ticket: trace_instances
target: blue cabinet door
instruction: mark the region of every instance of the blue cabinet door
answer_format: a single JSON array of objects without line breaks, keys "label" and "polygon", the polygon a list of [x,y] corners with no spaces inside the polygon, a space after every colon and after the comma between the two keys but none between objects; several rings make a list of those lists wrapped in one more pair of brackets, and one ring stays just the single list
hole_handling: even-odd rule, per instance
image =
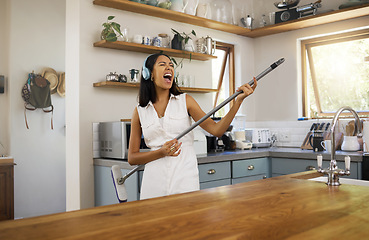
[{"label": "blue cabinet door", "polygon": [[[315,160],[290,159],[289,159],[290,158],[272,158],[271,164],[272,164],[272,177],[289,174],[306,171],[311,167],[313,167],[317,168],[317,161]],[[359,171],[360,165],[356,162],[351,162],[351,174],[348,176],[343,176],[346,177],[355,179],[359,179]],[[337,164],[338,168],[344,169],[345,165],[345,163],[340,161]],[[323,161],[323,168],[327,168],[329,165],[330,161]]]}]

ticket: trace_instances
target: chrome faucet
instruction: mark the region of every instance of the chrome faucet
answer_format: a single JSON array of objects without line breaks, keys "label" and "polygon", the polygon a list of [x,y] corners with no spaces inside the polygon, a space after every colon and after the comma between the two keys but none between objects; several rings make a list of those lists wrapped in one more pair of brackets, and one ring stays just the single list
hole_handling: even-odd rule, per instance
[{"label": "chrome faucet", "polygon": [[336,113],[332,121],[331,127],[330,132],[331,130],[331,157],[330,166],[326,169],[322,169],[322,157],[320,154],[318,157],[318,172],[323,173],[328,175],[328,180],[326,184],[330,186],[339,186],[340,184],[339,180],[339,176],[350,175],[350,157],[348,156],[345,157],[345,170],[337,168],[336,155],[335,129],[339,116],[343,111],[347,110],[351,112],[355,118],[355,126],[354,135],[361,134],[361,124],[360,119],[356,111],[355,111],[350,107],[346,106],[339,109]]}]

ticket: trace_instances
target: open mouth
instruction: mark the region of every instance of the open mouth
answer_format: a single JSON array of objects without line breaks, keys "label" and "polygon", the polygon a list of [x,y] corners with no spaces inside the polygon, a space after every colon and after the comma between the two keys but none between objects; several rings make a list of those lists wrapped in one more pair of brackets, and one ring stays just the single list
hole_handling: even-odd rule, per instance
[{"label": "open mouth", "polygon": [[163,76],[166,81],[167,82],[171,82],[172,80],[172,75],[173,77],[172,73],[165,73],[164,76]]}]

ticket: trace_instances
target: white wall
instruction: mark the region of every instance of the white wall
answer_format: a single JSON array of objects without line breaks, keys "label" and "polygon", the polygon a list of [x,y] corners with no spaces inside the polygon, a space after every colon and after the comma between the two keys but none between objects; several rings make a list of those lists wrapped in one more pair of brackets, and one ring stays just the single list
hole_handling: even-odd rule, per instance
[{"label": "white wall", "polygon": [[51,114],[45,114],[40,109],[33,112],[27,111],[28,122],[30,129],[26,129],[23,115],[24,105],[21,95],[21,89],[27,79],[27,74],[33,70],[37,73],[41,72],[44,67],[51,67],[60,72],[65,71],[64,61],[65,57],[65,0],[50,1],[46,0],[34,0],[30,1],[16,0],[6,1],[9,6],[8,12],[9,34],[3,37],[8,39],[9,54],[6,60],[8,67],[9,123],[8,124],[1,119],[1,128],[9,125],[10,139],[10,149],[8,153],[13,156],[16,164],[15,168],[15,217],[19,218],[65,211],[65,104],[65,100],[56,94],[52,95],[52,100],[54,107],[54,130],[50,129]]}]

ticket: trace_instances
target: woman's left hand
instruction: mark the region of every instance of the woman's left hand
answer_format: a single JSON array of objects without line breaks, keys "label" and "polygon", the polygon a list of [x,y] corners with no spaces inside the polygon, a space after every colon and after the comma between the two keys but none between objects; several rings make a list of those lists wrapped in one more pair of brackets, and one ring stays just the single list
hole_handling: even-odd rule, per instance
[{"label": "woman's left hand", "polygon": [[238,95],[237,100],[241,100],[242,101],[248,96],[252,94],[257,86],[257,81],[255,77],[253,78],[254,82],[253,86],[248,85],[250,84],[245,84],[238,88],[237,91],[242,91],[242,93]]}]

